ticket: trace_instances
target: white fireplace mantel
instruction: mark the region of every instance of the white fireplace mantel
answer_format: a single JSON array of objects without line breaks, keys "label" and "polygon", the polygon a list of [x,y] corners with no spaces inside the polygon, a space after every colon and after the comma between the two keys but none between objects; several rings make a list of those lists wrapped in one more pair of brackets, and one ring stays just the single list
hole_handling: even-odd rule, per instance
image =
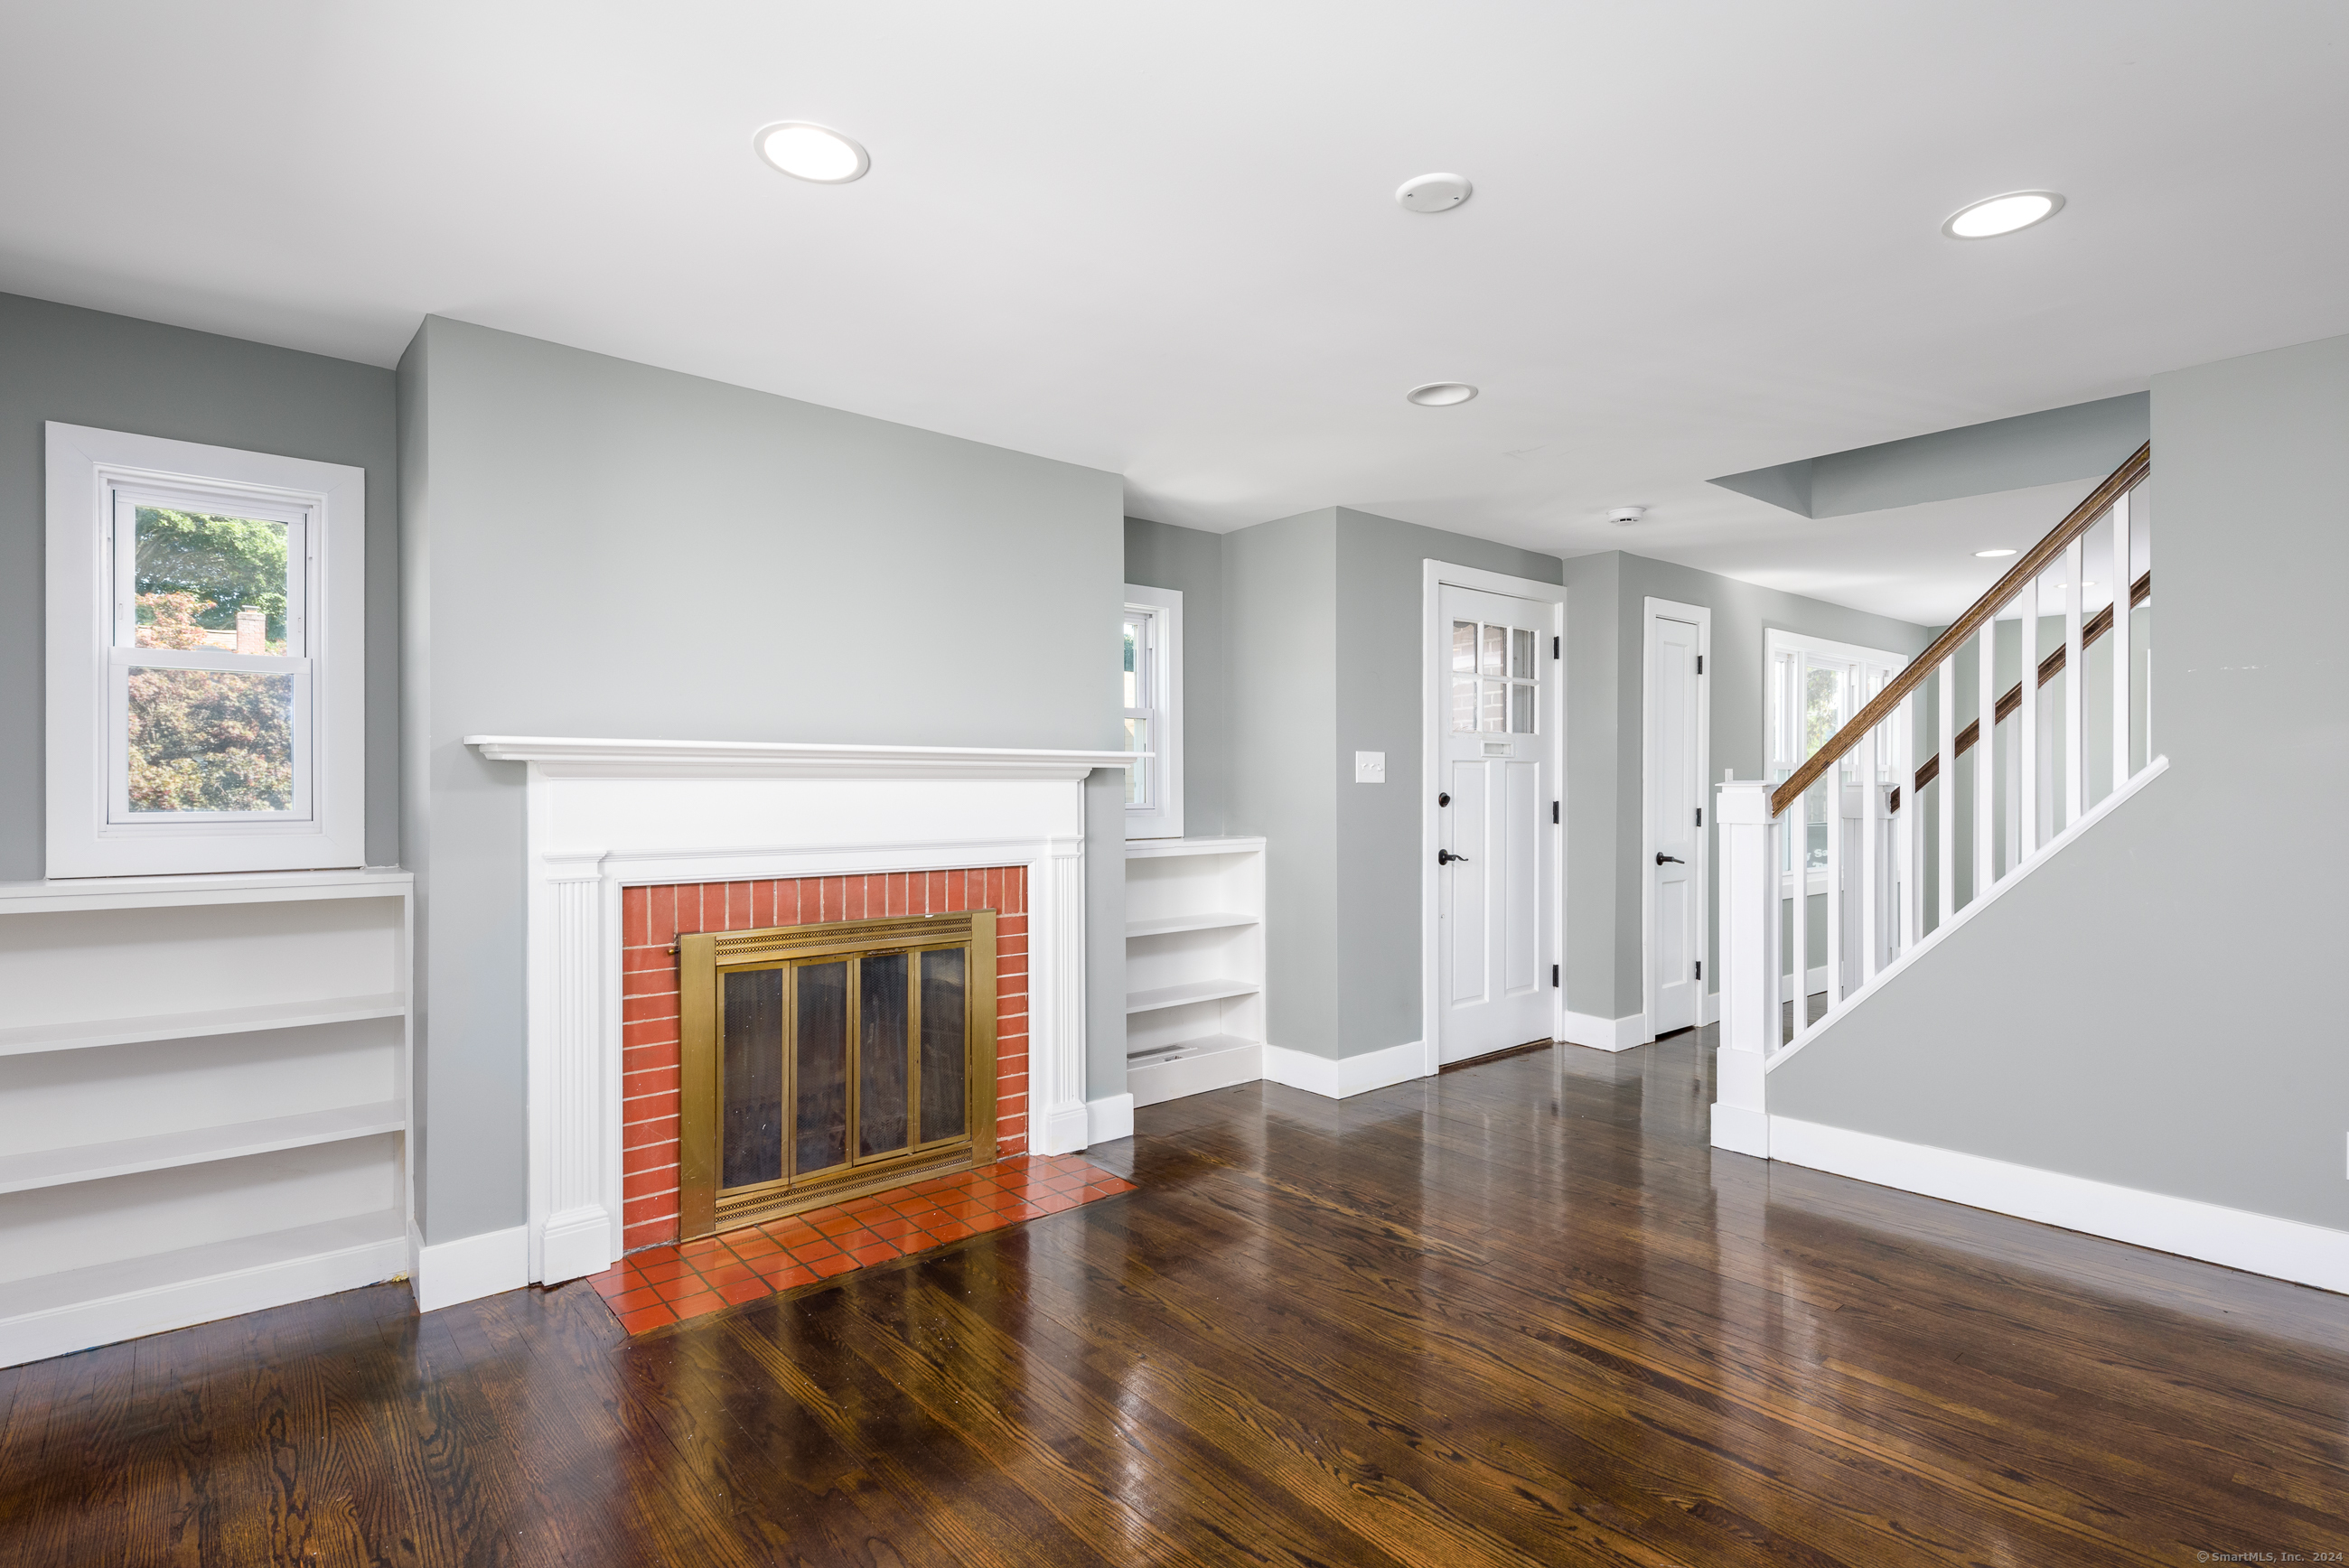
[{"label": "white fireplace mantel", "polygon": [[1084,777],[1096,768],[1124,768],[1136,754],[1111,751],[468,736],[484,758],[527,764],[529,1261],[530,1277],[549,1284],[605,1269],[622,1252],[621,898],[626,885],[864,874],[1018,864],[1028,870],[1030,931],[1030,1148],[1039,1153],[1071,1152],[1088,1143],[1084,1078]]}]

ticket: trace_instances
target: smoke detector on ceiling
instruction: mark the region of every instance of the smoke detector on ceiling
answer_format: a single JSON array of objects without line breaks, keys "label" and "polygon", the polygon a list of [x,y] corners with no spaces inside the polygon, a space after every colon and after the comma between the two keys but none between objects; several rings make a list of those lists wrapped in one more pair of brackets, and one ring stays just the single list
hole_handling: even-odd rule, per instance
[{"label": "smoke detector on ceiling", "polygon": [[1395,191],[1395,201],[1407,211],[1429,214],[1447,211],[1464,203],[1473,192],[1473,185],[1465,177],[1451,173],[1431,173],[1408,180]]},{"label": "smoke detector on ceiling", "polygon": [[1608,514],[1609,521],[1619,526],[1630,526],[1639,523],[1644,515],[1646,508],[1639,506],[1623,506],[1611,509]]}]

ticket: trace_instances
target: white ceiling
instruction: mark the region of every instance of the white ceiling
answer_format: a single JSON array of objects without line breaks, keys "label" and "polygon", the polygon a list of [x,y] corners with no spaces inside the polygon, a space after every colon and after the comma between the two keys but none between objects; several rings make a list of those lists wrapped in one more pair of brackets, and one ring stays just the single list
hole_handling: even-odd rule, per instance
[{"label": "white ceiling", "polygon": [[[1815,523],[1703,484],[1709,476],[2141,388],[2155,371],[2349,331],[2346,7],[2322,0],[1717,4],[1048,3],[347,4],[347,0],[7,0],[0,28],[0,287],[387,365],[432,312],[1121,472],[1138,515],[1223,530],[1335,502],[1564,553],[1623,546],[1901,614],[1941,546],[2053,523],[2013,497]],[[783,117],[836,124],[869,145],[873,173],[845,188],[788,181],[752,155],[751,131]],[[1940,222],[1970,199],[2042,186],[2071,198],[2054,222],[1999,242],[1948,242]],[[1433,169],[1470,175],[1475,199],[1440,217],[1402,212],[1392,188]],[[1406,406],[1403,389],[1439,377],[1475,381],[1485,395],[1454,409]],[[1618,502],[1653,509],[1633,531],[1603,521]]]}]

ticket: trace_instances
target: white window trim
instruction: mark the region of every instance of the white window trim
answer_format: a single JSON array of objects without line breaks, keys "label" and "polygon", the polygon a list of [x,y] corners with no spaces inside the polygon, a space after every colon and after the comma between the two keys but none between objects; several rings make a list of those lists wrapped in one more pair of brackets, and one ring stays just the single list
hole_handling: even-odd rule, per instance
[{"label": "white window trim", "polygon": [[[364,864],[364,470],[357,468],[51,422],[47,425],[47,875],[60,878],[354,868]],[[308,748],[308,799],[292,820],[201,817],[184,820],[123,822],[111,820],[112,748],[119,720],[109,682],[118,584],[109,580],[113,489],[122,482],[253,492],[257,503],[305,509],[308,515],[306,574],[295,595],[306,621],[308,702],[296,705],[295,743]],[[237,656],[223,655],[203,662],[224,665]]]},{"label": "white window trim", "polygon": [[1126,839],[1181,838],[1184,833],[1183,748],[1183,675],[1182,592],[1129,583],[1124,588],[1124,609],[1148,612],[1154,618],[1158,639],[1157,655],[1148,673],[1155,688],[1151,705],[1162,717],[1143,766],[1150,770],[1154,805],[1126,807]]},{"label": "white window trim", "polygon": [[[1777,661],[1782,655],[1815,655],[1847,664],[1881,667],[1896,675],[1910,662],[1910,655],[1775,628],[1765,628],[1762,688],[1762,715],[1765,775],[1777,764],[1777,734],[1775,728]],[[1808,872],[1805,879],[1806,894],[1823,895],[1826,891],[1826,874],[1824,870]],[[1781,873],[1782,895],[1793,897],[1795,879],[1791,872]]]}]

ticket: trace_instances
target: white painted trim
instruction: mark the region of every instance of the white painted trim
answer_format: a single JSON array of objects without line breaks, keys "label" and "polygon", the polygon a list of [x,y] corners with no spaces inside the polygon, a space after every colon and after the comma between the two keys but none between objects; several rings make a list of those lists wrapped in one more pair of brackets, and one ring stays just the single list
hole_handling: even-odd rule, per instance
[{"label": "white painted trim", "polygon": [[[297,1231],[206,1244],[180,1253],[135,1259],[58,1276],[57,1298],[0,1317],[0,1366],[10,1366],[281,1305],[398,1278],[410,1267],[409,1244],[399,1234],[365,1235],[378,1222],[397,1223],[396,1215],[387,1214],[326,1222]],[[191,1277],[107,1289],[97,1278],[124,1280],[177,1267],[196,1269]],[[40,1279],[13,1281],[5,1290],[14,1295],[46,1295]],[[287,1242],[305,1249],[288,1258],[267,1255]]]},{"label": "white painted trim", "polygon": [[419,1311],[426,1312],[529,1284],[530,1227],[520,1225],[436,1244],[419,1245],[416,1249],[414,1287]]},{"label": "white painted trim", "polygon": [[[46,873],[50,877],[113,877],[359,867],[364,863],[365,652],[365,471],[356,467],[53,422],[46,423]],[[119,820],[109,810],[119,712],[111,696],[117,583],[109,579],[114,487],[147,484],[245,495],[273,513],[293,508],[306,515],[301,579],[288,585],[302,606],[305,653],[283,662],[307,693],[295,717],[295,780],[307,786],[300,813],[207,820]]]},{"label": "white painted trim", "polygon": [[1344,1058],[1331,1059],[1310,1053],[1269,1045],[1264,1046],[1264,1079],[1338,1100],[1429,1075],[1423,1069],[1426,1055],[1423,1042],[1410,1042]]},{"label": "white painted trim", "polygon": [[1163,765],[1154,771],[1163,797],[1155,809],[1125,808],[1126,838],[1181,838],[1184,832],[1184,597],[1180,591],[1127,583],[1123,589],[1126,607],[1150,612],[1156,624],[1158,645],[1151,707],[1164,717],[1160,734],[1152,737],[1152,748]]},{"label": "white painted trim", "polygon": [[1129,860],[1139,859],[1252,852],[1261,852],[1266,847],[1266,840],[1259,836],[1224,836],[1127,841],[1124,851]]},{"label": "white painted trim", "polygon": [[1771,1158],[1885,1186],[2334,1292],[2349,1293],[2349,1233],[2171,1195],[2155,1193],[1983,1157],[1773,1115],[1768,1133]]},{"label": "white painted trim", "polygon": [[1646,1013],[1609,1019],[1562,1010],[1557,1038],[1564,1042],[1608,1051],[1619,1051],[1651,1042]]},{"label": "white painted trim", "polygon": [[1135,1099],[1130,1092],[1087,1101],[1086,1106],[1088,1127],[1087,1146],[1133,1137]]},{"label": "white painted trim", "polygon": [[1842,1006],[1813,1026],[1808,1035],[1770,1052],[1764,1071],[1773,1071],[1822,1037],[1893,980],[2017,886],[2042,863],[2096,825],[2168,769],[2168,758],[2163,756],[2156,758],[2127,781],[2039,848],[2018,867],[1998,881],[1986,895],[1979,896],[1909,948],[1852,994]]},{"label": "white painted trim", "polygon": [[1134,1106],[1144,1107],[1259,1080],[1264,1077],[1264,1047],[1258,1042],[1242,1041],[1224,1048],[1153,1061],[1129,1062],[1126,1079]]},{"label": "white painted trim", "polygon": [[1764,1112],[1716,1101],[1710,1109],[1710,1146],[1762,1159],[1770,1159],[1769,1119]]},{"label": "white painted trim", "polygon": [[475,735],[463,739],[491,760],[538,764],[548,779],[1081,779],[1095,768],[1123,768],[1142,754],[1118,751],[802,743],[644,740]]},{"label": "white painted trim", "polygon": [[0,914],[140,908],[404,895],[413,884],[411,872],[383,869],[266,872],[0,882]]},{"label": "white painted trim", "polygon": [[[1441,1046],[1439,905],[1434,858],[1443,840],[1436,797],[1440,790],[1445,706],[1444,686],[1437,655],[1443,645],[1442,588],[1448,585],[1550,603],[1554,606],[1552,629],[1557,649],[1549,714],[1552,778],[1562,820],[1551,835],[1551,882],[1548,911],[1551,962],[1562,977],[1565,960],[1563,907],[1567,861],[1562,805],[1567,789],[1567,689],[1568,666],[1562,655],[1568,590],[1564,586],[1423,558],[1423,634],[1420,645],[1423,703],[1421,944],[1423,1061],[1419,1076],[1432,1076],[1442,1068]],[[1564,987],[1553,986],[1554,1032],[1564,1029]]]},{"label": "white painted trim", "polygon": [[1700,1026],[1716,1025],[1720,1019],[1720,993],[1716,988],[1701,993],[1700,1014]]},{"label": "white painted trim", "polygon": [[[1697,714],[1694,798],[1711,799],[1710,737],[1710,661],[1712,654],[1712,613],[1711,607],[1645,596],[1641,624],[1641,849],[1640,858],[1641,893],[1641,956],[1643,1012],[1651,1019],[1657,1015],[1653,856],[1657,851],[1652,771],[1655,745],[1655,683],[1651,653],[1653,623],[1661,617],[1693,623],[1698,630]],[[1695,841],[1695,863],[1691,869],[1698,925],[1696,947],[1705,959],[1714,959],[1710,897],[1710,831],[1699,830]],[[1695,1023],[1702,1025],[1704,981],[1699,980]]]}]

